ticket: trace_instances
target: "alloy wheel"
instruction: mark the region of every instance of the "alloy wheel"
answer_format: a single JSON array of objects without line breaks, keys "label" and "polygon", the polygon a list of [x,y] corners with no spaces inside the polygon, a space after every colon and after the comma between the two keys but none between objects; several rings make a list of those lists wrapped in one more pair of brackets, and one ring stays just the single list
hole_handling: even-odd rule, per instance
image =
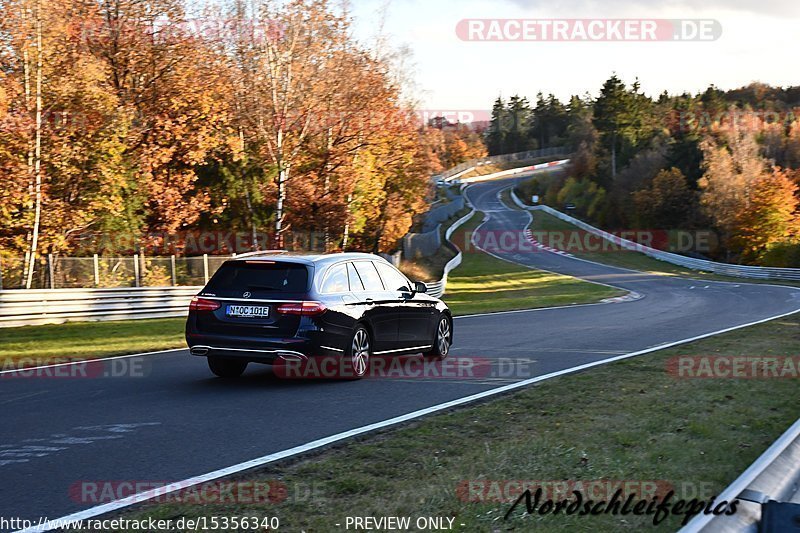
[{"label": "alloy wheel", "polygon": [[439,323],[437,335],[437,347],[441,357],[445,357],[448,353],[450,345],[450,325],[448,319],[443,317]]},{"label": "alloy wheel", "polygon": [[353,371],[358,376],[362,376],[366,373],[370,355],[369,351],[370,349],[368,333],[363,329],[358,329],[353,338],[351,349],[351,358]]}]

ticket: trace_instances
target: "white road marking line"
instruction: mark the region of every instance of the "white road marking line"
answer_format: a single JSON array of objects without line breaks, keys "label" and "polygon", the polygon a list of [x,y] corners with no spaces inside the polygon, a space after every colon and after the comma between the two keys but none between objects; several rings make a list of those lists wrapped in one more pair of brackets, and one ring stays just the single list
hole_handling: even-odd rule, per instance
[{"label": "white road marking line", "polygon": [[[145,356],[187,350],[189,348],[177,348],[175,349],[171,349],[123,355],[100,358],[87,359],[39,366],[33,367],[26,367],[15,369],[0,371],[0,375],[11,373],[29,372],[34,370],[80,364],[127,358]],[[21,360],[31,359],[22,357]],[[0,364],[0,368],[2,368],[2,364]]]},{"label": "white road marking line", "polygon": [[285,458],[315,450],[366,433],[423,417],[427,415],[528,386],[532,384],[564,375],[680,345],[781,318],[798,313],[800,309],[790,312],[677,341],[598,361],[587,363],[467,396],[333,435],[304,444],[204,474],[87,509],[23,530],[17,533],[30,533],[48,531],[69,521],[84,520],[114,511],[179,490],[262,466]]}]

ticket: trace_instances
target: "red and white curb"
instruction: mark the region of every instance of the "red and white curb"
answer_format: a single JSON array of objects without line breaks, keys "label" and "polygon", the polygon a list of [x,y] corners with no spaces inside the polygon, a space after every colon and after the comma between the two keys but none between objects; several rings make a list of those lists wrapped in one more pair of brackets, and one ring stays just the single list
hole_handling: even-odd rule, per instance
[{"label": "red and white curb", "polygon": [[530,229],[526,229],[525,233],[527,240],[537,248],[543,250],[560,255],[568,257],[574,257],[573,254],[545,245],[541,243],[534,238],[532,233]]},{"label": "red and white curb", "polygon": [[[528,240],[536,247],[542,250],[568,257],[574,257],[573,254],[544,245],[537,241],[533,236],[532,232],[529,228],[525,230],[525,234]],[[634,291],[630,291],[625,295],[601,300],[602,303],[621,303],[635,301],[643,298],[643,295]]]}]

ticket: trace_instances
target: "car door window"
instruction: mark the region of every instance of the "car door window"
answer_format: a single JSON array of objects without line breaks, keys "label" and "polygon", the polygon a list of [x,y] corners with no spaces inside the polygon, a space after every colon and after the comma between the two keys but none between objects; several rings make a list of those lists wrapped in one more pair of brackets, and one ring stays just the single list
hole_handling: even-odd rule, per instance
[{"label": "car door window", "polygon": [[332,293],[347,292],[349,289],[348,277],[345,263],[333,266],[329,269],[323,282],[321,289],[321,293]]},{"label": "car door window", "polygon": [[384,284],[388,290],[410,292],[410,283],[402,274],[389,264],[376,261],[374,263]]},{"label": "car door window", "polygon": [[364,291],[364,287],[358,274],[355,269],[354,265],[352,263],[348,263],[347,265],[348,281],[349,279],[350,290],[356,292]]},{"label": "car door window", "polygon": [[366,291],[383,291],[384,289],[381,280],[375,267],[371,261],[358,261],[353,263],[357,271]]}]

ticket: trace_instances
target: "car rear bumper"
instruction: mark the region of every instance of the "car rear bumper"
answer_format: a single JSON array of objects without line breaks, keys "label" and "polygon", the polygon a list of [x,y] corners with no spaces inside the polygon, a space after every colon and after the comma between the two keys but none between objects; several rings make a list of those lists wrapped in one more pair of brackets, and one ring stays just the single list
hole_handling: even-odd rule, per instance
[{"label": "car rear bumper", "polygon": [[246,338],[222,337],[190,334],[186,336],[191,354],[197,356],[215,356],[236,358],[259,363],[273,364],[288,360],[303,361],[315,356],[322,356],[341,355],[344,351],[336,347],[323,345],[310,339],[300,337],[290,338],[260,338],[256,340]]}]

